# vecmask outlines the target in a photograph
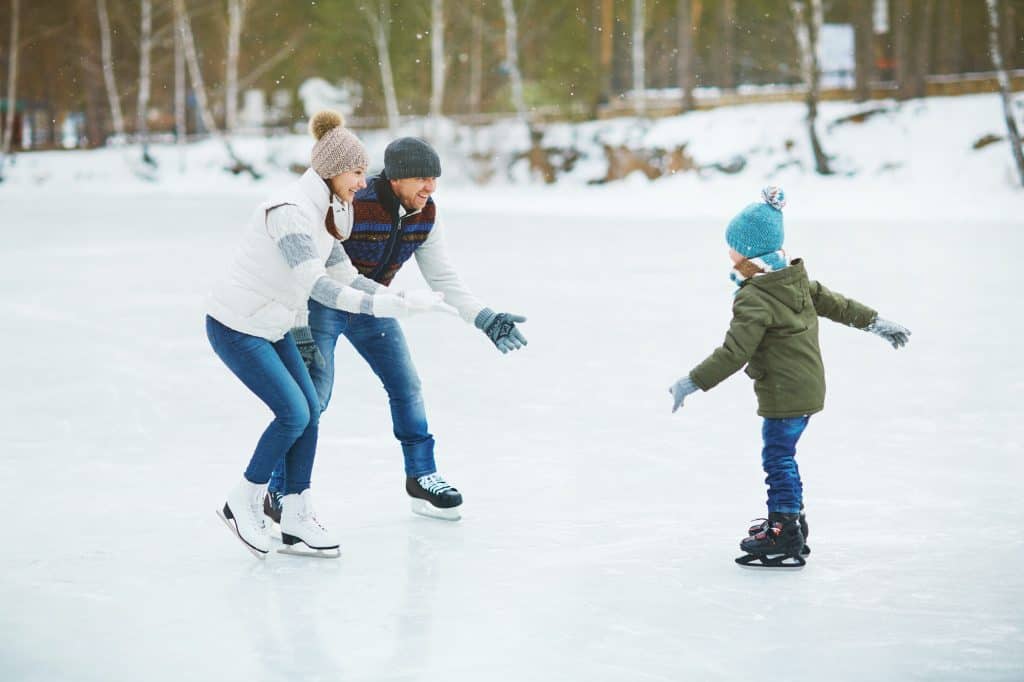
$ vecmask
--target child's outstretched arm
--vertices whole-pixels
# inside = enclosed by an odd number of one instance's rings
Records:
[[[813,303],[819,316],[873,333],[881,337],[898,349],[907,343],[911,334],[910,330],[896,323],[879,317],[877,311],[859,302],[832,291],[817,281],[810,281],[810,290]]]
[[[739,294],[733,303],[733,318],[723,344],[684,377],[676,381],[669,390],[673,397],[673,413],[681,406],[686,396],[698,389],[707,391],[739,370],[748,362],[760,343],[770,322],[769,314],[749,298]]]

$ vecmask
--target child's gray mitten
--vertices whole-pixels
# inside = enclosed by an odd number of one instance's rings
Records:
[[[526,322],[526,317],[509,313],[495,313],[490,308],[485,308],[476,317],[474,323],[477,328],[483,331],[499,350],[504,353],[521,348],[527,344],[526,339],[516,327],[517,322]]]
[[[673,405],[672,412],[674,413],[683,405],[685,397],[698,390],[699,387],[693,382],[688,374],[674,383],[668,390],[673,397]]]
[[[910,330],[897,323],[879,317],[876,318],[865,330],[881,337],[890,343],[895,350],[907,344],[911,334]]]
[[[319,349],[314,340],[309,326],[292,328],[292,333],[299,350],[307,369],[311,369],[315,366],[319,369],[324,369],[326,365],[326,361]]]

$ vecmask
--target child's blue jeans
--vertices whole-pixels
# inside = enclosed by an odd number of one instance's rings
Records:
[[[276,465],[280,465],[282,480],[278,489],[285,494],[300,493],[309,487],[317,442],[320,405],[316,390],[291,334],[276,342],[236,331],[207,316],[206,327],[209,340],[215,352],[234,374],[271,409],[275,417],[260,438],[244,475],[249,482],[260,484],[268,482]]]
[[[762,453],[763,468],[767,475],[768,495],[767,504],[769,512],[793,514],[799,513],[802,506],[802,485],[798,467],[795,460],[796,444],[809,422],[809,415],[792,418],[765,418],[762,431],[764,445]]]

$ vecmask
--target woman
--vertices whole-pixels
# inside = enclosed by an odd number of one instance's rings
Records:
[[[269,531],[263,515],[263,499],[272,471],[279,460],[284,462],[285,482],[280,525],[284,552],[339,557],[338,543],[319,520],[312,505],[310,482],[318,434],[319,400],[291,330],[305,325],[308,298],[335,309],[387,317],[403,317],[414,312],[446,309],[439,295],[423,292],[400,295],[360,278],[338,242],[351,231],[352,217],[351,203],[356,191],[366,186],[367,153],[359,139],[344,127],[340,113],[325,110],[312,117],[310,129],[316,139],[311,155],[311,167],[302,177],[261,204],[251,220],[234,263],[214,288],[207,307],[206,329],[212,348],[231,371],[274,412],[274,419],[260,437],[242,480],[231,490],[219,515],[240,540],[260,559],[270,551]],[[300,543],[313,551],[295,551]]]

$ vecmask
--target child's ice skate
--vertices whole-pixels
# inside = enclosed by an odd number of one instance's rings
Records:
[[[454,521],[461,519],[461,512],[462,496],[458,490],[446,482],[444,478],[436,473],[416,477],[406,477],[406,491],[411,499],[411,508],[414,513],[425,516]]]
[[[812,552],[807,542],[809,535],[809,527],[807,522],[805,513],[802,506],[799,515],[799,525],[804,538],[804,545],[801,551],[801,555],[806,557]],[[761,532],[766,531],[769,525],[769,520],[765,518],[755,519],[757,523],[749,527],[748,532],[748,536],[753,536]]]
[[[770,512],[765,528],[741,541],[740,546],[745,555],[736,559],[736,563],[745,566],[779,568],[799,568],[807,564],[802,555],[804,539],[800,526],[799,515]]]

